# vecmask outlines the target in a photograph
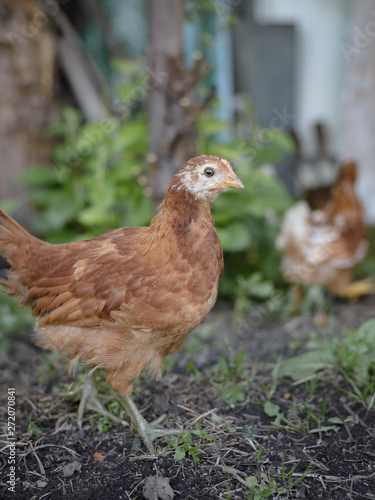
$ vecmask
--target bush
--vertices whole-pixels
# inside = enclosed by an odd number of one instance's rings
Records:
[[[98,235],[113,227],[144,225],[149,223],[153,213],[153,204],[145,173],[144,153],[147,149],[147,123],[144,115],[140,114],[131,121],[121,123],[113,117],[101,123],[84,123],[78,110],[67,108],[62,113],[61,121],[49,128],[49,133],[59,136],[60,140],[53,148],[52,165],[41,165],[30,168],[23,173],[20,181],[29,188],[30,201],[38,209],[34,222],[34,230],[40,235],[52,242],[63,242],[75,239],[87,239]]]

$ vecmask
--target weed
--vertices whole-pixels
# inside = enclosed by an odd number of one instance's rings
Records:
[[[252,308],[256,302],[262,302],[262,306],[254,313],[254,317],[250,314],[248,318],[250,324],[257,325],[271,318],[279,315],[285,309],[285,305],[287,301],[286,294],[280,290],[278,290],[273,282],[264,278],[260,272],[256,272],[248,277],[238,276],[236,281],[236,285],[234,289],[235,301],[235,317],[239,322],[244,316],[244,314]]]
[[[111,414],[117,415],[124,411],[123,405],[122,405],[118,399],[114,399],[111,401],[106,405],[108,410]]]
[[[245,479],[250,489],[249,500],[261,500],[271,498],[269,497],[279,498],[279,495],[286,495],[282,498],[289,498],[293,490],[307,475],[310,469],[310,465],[300,474],[298,474],[298,478],[295,480],[292,479],[297,475],[295,471],[297,464],[293,464],[290,470],[287,471],[285,465],[284,454],[282,454],[282,458],[281,473],[279,477],[274,474],[268,474],[262,471],[257,478],[257,476],[250,476]],[[283,484],[279,485],[281,481]]]
[[[72,383],[68,384],[61,382],[60,384],[61,388],[62,386],[63,392],[71,401],[75,403],[79,403],[81,399],[82,394],[81,393],[81,389],[85,381],[86,375],[82,373],[78,373],[80,374],[77,374],[76,381]]]
[[[306,389],[309,396],[309,397],[313,396],[316,392],[319,386],[320,380],[314,375],[307,381],[306,382]]]
[[[109,417],[105,416],[101,416],[97,418],[93,416],[90,420],[90,424],[97,427],[98,432],[100,433],[104,433],[109,431],[112,427],[112,422]]]
[[[233,382],[241,380],[244,374],[244,370],[243,365],[245,358],[245,354],[244,350],[240,350],[233,358],[228,361],[223,357],[219,358],[217,363],[213,366],[211,370],[213,375],[215,376],[215,380],[219,383]]]
[[[28,426],[27,433],[30,439],[36,440],[40,438],[42,434],[42,430],[33,422],[30,422]]]
[[[293,433],[309,433],[307,434],[317,433],[322,440],[323,435],[332,432],[337,433],[343,424],[353,425],[353,418],[349,416],[343,420],[337,417],[326,418],[326,411],[327,399],[325,399],[322,406],[320,413],[316,411],[316,406],[306,403],[298,403],[294,402],[292,406],[284,413],[279,405],[275,404],[270,401],[266,401],[263,408],[266,415],[274,418],[272,425],[279,427],[288,432]]]
[[[212,380],[213,385],[219,388],[220,393],[220,397],[226,404],[230,405],[245,401],[246,397],[244,385],[240,382],[246,382],[248,387],[251,383],[253,375],[248,374],[243,366],[245,358],[245,352],[241,350],[229,360],[222,357],[219,358],[217,363],[211,368]]]
[[[242,402],[244,402],[246,398],[244,390],[242,386],[237,384],[225,386],[220,389],[220,397],[228,406],[233,405]]]
[[[288,490],[284,487],[279,487],[275,478],[274,475],[264,473],[260,473],[259,478],[255,476],[250,476],[246,478],[246,482],[250,489],[249,500],[258,500],[267,499],[276,494],[281,495],[288,493]]]
[[[183,432],[181,436],[177,438],[168,440],[165,442],[172,448],[174,448],[174,460],[180,460],[184,458],[189,457],[196,461],[200,460],[198,455],[200,450],[200,446],[192,442],[195,435],[201,442],[204,441],[209,442],[213,441],[214,437],[203,430],[199,424],[195,424],[195,430],[191,433],[187,431]],[[167,454],[169,451],[161,450],[161,454]]]
[[[311,466],[311,464],[308,465],[308,466],[294,482],[293,480],[293,475],[295,474],[295,470],[298,464],[294,463],[291,469],[287,472],[285,466],[284,452],[283,454],[282,452],[282,461],[281,476],[284,484],[287,488],[288,489],[288,493],[295,487],[305,478],[309,471]]]
[[[263,446],[261,443],[257,452],[256,459],[256,463],[260,463],[262,459],[263,453]]]
[[[193,364],[188,362],[186,365],[186,368],[189,373],[190,373],[189,380],[189,381],[191,384],[198,381],[202,380],[203,376],[203,375],[199,369]]]
[[[295,357],[285,360],[278,371],[278,377],[289,377],[295,381],[306,380],[312,381],[317,373],[321,382],[330,383],[337,389],[356,400],[363,401],[366,405],[370,405],[375,389],[375,320],[371,319],[365,323],[357,330],[347,330],[341,338],[327,336],[321,341],[315,341],[316,347],[312,350]],[[316,390],[317,382],[310,382],[310,391]]]

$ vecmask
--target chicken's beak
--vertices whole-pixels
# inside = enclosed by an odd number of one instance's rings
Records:
[[[220,183],[220,188],[231,188],[244,190],[245,188],[241,180],[234,174],[230,175],[229,175],[225,181]]]

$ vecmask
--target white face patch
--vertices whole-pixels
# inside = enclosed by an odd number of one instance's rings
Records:
[[[191,170],[181,173],[181,184],[176,188],[179,189],[184,188],[196,197],[196,198],[212,202],[220,194],[230,189],[228,188],[218,187],[218,183],[225,182],[226,179],[224,174],[218,167],[218,166],[212,163],[208,163],[199,166]],[[208,169],[212,170],[215,173],[211,176],[206,175],[205,170]]]

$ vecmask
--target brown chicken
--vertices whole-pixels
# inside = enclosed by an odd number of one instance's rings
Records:
[[[153,440],[157,437],[177,432],[172,430],[154,429],[144,419],[130,397],[133,382],[147,366],[154,377],[161,376],[163,357],[182,348],[187,335],[201,323],[216,301],[219,281],[223,270],[223,255],[211,212],[211,202],[220,194],[231,188],[245,189],[226,160],[216,156],[200,156],[190,160],[177,172],[170,185],[161,210],[153,219],[148,227],[125,228],[114,230],[92,240],[54,245],[42,241],[32,236],[5,213],[0,210],[0,283],[8,293],[30,308],[36,318],[35,341],[41,347],[53,350],[70,358],[73,366],[80,360],[92,368],[91,373],[97,368],[105,369],[107,382],[120,394],[126,411],[151,454],[154,454]],[[81,423],[85,407],[112,417],[98,400],[93,378],[88,376],[78,413],[78,422]]]
[[[368,247],[363,211],[354,189],[357,173],[356,164],[347,162],[341,169],[330,199],[323,209],[311,211],[306,202],[300,201],[286,212],[276,244],[285,254],[282,263],[282,272],[288,281],[311,285],[327,285],[332,292],[337,295],[346,295],[348,291],[348,285],[351,280],[354,266],[365,257]]]

